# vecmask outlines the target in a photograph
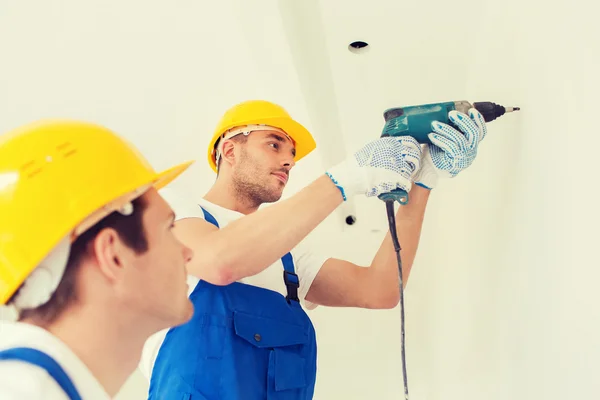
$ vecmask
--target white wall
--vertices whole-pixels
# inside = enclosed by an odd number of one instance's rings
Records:
[[[186,157],[200,160],[178,185],[201,197],[213,178],[205,163],[205,142],[221,111],[238,100],[261,96],[280,102],[313,130],[321,148],[296,170],[287,197],[322,171],[323,166],[380,133],[383,108],[447,100],[489,100],[522,107],[522,111],[492,122],[476,163],[454,181],[445,181],[432,193],[419,251],[406,293],[407,353],[410,399],[592,399],[600,393],[597,375],[600,352],[598,229],[600,221],[595,167],[599,141],[594,113],[597,105],[600,33],[590,4],[561,0],[556,4],[510,0],[449,2],[274,1],[168,2],[45,2],[32,0],[0,4],[0,127],[3,131],[34,118],[53,115],[87,118],[105,123],[129,136],[160,168]],[[397,399],[402,397],[399,338],[399,308],[392,310],[318,309],[311,312],[320,345],[317,399]],[[354,202],[358,224],[341,230],[337,213],[315,232],[325,251],[366,266],[377,249],[386,228],[384,204],[375,200]],[[144,398],[144,380],[135,374],[118,398]],[[350,54],[345,46],[357,38],[368,41],[373,49],[363,55]],[[166,137],[171,149],[158,143]]]

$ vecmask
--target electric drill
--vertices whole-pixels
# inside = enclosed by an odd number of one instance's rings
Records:
[[[390,136],[410,136],[416,139],[421,144],[431,144],[428,134],[432,132],[431,122],[436,121],[456,127],[448,118],[448,113],[453,110],[467,114],[470,108],[475,108],[481,113],[486,123],[492,121],[508,112],[518,111],[519,107],[504,107],[491,102],[477,102],[472,105],[466,101],[455,101],[399,108],[392,108],[384,111],[385,125],[381,137]],[[404,396],[405,400],[409,399],[405,350],[405,322],[402,260],[400,255],[401,249],[396,229],[394,202],[398,201],[402,205],[408,203],[408,193],[400,189],[380,195],[379,198],[385,202],[390,232],[397,259],[400,297],[401,337],[401,357],[404,387]]]
[[[472,104],[466,101],[452,101],[450,102],[434,103],[430,104],[388,109],[384,113],[385,123],[381,137],[392,136],[410,136],[416,139],[419,143],[426,144],[431,144],[428,134],[432,132],[431,123],[436,121],[454,126],[448,118],[448,113],[453,110],[467,114],[470,108],[475,108],[481,113],[486,122],[490,122],[503,115],[508,112],[518,111],[521,108],[515,107],[505,107],[492,102],[477,102]],[[408,193],[400,189],[380,195],[379,198],[384,201],[390,200],[397,201],[401,204],[406,204],[408,201]]]

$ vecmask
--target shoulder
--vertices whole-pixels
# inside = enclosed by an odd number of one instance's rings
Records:
[[[46,399],[50,400],[67,399],[66,395],[54,380],[47,372],[37,367],[17,361],[4,361],[0,363],[0,398],[4,400],[39,399]]]
[[[204,219],[204,215],[202,210],[198,203],[194,201],[191,197],[184,193],[169,187],[159,189],[159,193],[175,212],[177,220],[185,218],[200,218]]]
[[[313,238],[309,236],[299,243],[291,252],[294,262],[300,270],[307,268],[310,269],[319,269],[330,256],[322,247],[318,245],[318,241]]]

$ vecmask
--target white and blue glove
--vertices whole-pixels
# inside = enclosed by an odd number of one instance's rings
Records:
[[[408,193],[411,189],[413,174],[419,169],[422,150],[420,145],[414,138],[405,136],[403,137],[386,137],[370,142],[348,159],[330,169],[326,173],[339,188],[345,200],[352,195],[363,194],[369,197],[378,196],[396,189],[402,189]]]
[[[428,135],[432,144],[424,146],[421,167],[414,176],[414,182],[418,185],[430,189],[434,188],[438,182],[438,178],[452,178],[471,165],[476,157],[479,144],[486,136],[487,130],[484,118],[475,108],[471,108],[468,115],[455,111],[449,112],[448,116],[451,122],[457,126],[458,130],[446,124],[434,121],[432,127],[433,132]]]

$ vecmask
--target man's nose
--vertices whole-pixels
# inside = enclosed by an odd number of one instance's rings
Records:
[[[284,157],[282,160],[282,166],[283,166],[289,169],[288,170],[295,166],[295,162],[294,157],[293,155],[291,155]]]
[[[190,248],[184,245],[182,250],[184,257],[186,263],[187,263],[192,259],[193,255],[193,250]]]

